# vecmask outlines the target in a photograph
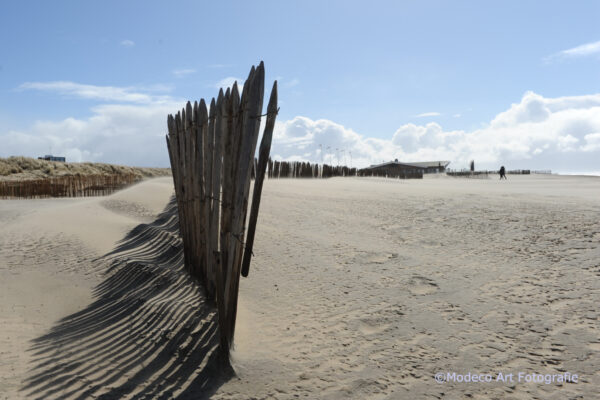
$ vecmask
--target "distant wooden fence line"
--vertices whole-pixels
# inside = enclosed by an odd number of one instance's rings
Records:
[[[268,178],[325,178],[341,176],[356,176],[357,172],[357,168],[351,168],[344,166],[333,166],[325,164],[322,165],[315,163],[296,161],[274,161],[269,159],[268,163],[267,174]]]
[[[448,176],[455,177],[469,178],[476,179],[485,179],[489,178],[489,174],[488,171],[447,171],[446,173]]]
[[[334,166],[307,162],[293,161],[288,162],[284,161],[274,161],[269,159],[268,164],[267,175],[269,179],[290,178],[319,178],[342,177],[381,177],[407,179],[421,179],[423,176],[423,170],[417,169],[403,170],[392,172],[379,172],[365,169],[361,170],[344,166]],[[254,170],[251,176],[254,177]]]
[[[424,173],[422,169],[405,169],[394,171],[376,171],[367,169],[365,170],[359,170],[356,176],[367,177],[382,177],[386,178],[407,179],[422,179]]]
[[[459,177],[476,178],[484,178],[489,177],[489,175],[499,174],[499,171],[488,170],[486,171],[474,171],[463,170],[459,171],[448,171],[445,173],[449,176]],[[518,175],[543,174],[550,174],[551,172],[550,170],[534,171],[517,169],[519,170],[507,170],[505,174]]]
[[[187,270],[203,284],[209,298],[216,298],[221,349],[228,354],[233,342],[237,309],[238,293],[240,275],[248,275],[263,182],[268,162],[274,126],[277,113],[277,82],[274,83],[266,113],[267,118],[256,164],[254,158],[260,127],[264,90],[264,66],[262,62],[256,69],[253,65],[240,98],[237,82],[224,93],[221,89],[217,99],[212,99],[208,111],[205,101],[190,103],[175,116],[169,114],[167,142],[178,207],[180,230],[184,247],[184,257]],[[253,166],[256,177],[247,231],[245,230],[251,177]]]
[[[134,174],[115,174],[113,175],[72,175],[60,176],[36,179],[0,181],[0,198],[6,199],[13,198],[34,198],[57,197],[78,197],[99,196],[106,195],[130,185],[142,179],[140,175]]]

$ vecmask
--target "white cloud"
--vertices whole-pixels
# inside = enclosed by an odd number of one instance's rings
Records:
[[[131,40],[127,39],[120,42],[120,45],[126,47],[133,47],[135,44],[135,42]]]
[[[571,48],[561,51],[545,58],[544,60],[548,62],[556,59],[567,58],[584,57],[593,55],[600,54],[600,41],[597,41],[584,44]]]
[[[291,88],[299,85],[300,81],[298,80],[300,79],[294,78],[288,81],[283,80],[283,86],[289,88]]]
[[[60,93],[59,95],[95,100],[114,102],[127,102],[144,104],[157,103],[163,103],[171,100],[170,96],[158,96],[142,92],[143,88],[129,87],[98,86],[94,85],[82,84],[68,81],[54,81],[50,82],[28,82],[24,83],[17,88],[20,90],[35,90]],[[145,88],[145,91],[166,90],[166,87],[154,87],[152,88]]]
[[[423,113],[415,115],[415,117],[420,117],[418,118],[425,117],[434,117],[439,116],[442,114],[438,112],[426,112],[424,113]]]
[[[579,141],[579,139],[578,139],[573,136],[569,134],[568,135],[562,136],[557,137],[557,148],[562,152],[567,152],[574,151],[576,150],[575,146]]]
[[[581,147],[581,150],[585,152],[589,152],[600,151],[600,133],[592,133],[594,134],[589,134],[584,136],[584,139],[586,144],[585,145]]]
[[[92,161],[141,166],[169,166],[165,139],[167,114],[176,112],[184,103],[174,102],[173,103],[142,105],[102,105],[92,108],[92,115],[87,118],[68,118],[58,121],[37,121],[29,129],[22,131],[10,131],[5,134],[0,134],[0,140],[3,144],[0,156],[23,155],[34,157],[44,154],[51,148],[54,154],[66,156],[68,161]]]
[[[492,126],[499,127],[508,127],[527,122],[542,122],[550,116],[550,112],[547,103],[543,97],[532,92],[527,92],[522,99],[520,103],[512,104],[510,109],[497,115],[491,123]]]
[[[189,68],[185,68],[183,69],[178,69],[172,70],[172,74],[177,77],[179,78],[182,77],[195,73],[197,71],[194,69]]]
[[[50,147],[53,153],[66,156],[69,161],[93,161],[145,166],[168,166],[168,160],[164,136],[166,132],[166,118],[169,113],[175,113],[184,106],[184,101],[167,95],[156,95],[151,92],[167,92],[170,88],[159,85],[147,87],[118,87],[89,85],[63,81],[56,82],[29,82],[21,85],[18,90],[39,90],[70,97],[111,103],[97,105],[91,108],[91,116],[84,118],[69,117],[59,121],[35,121],[29,129],[9,132],[0,135],[0,140],[3,144],[0,156],[23,155],[35,157],[46,153]]]
[[[221,89],[221,88],[225,89],[229,87],[232,87],[235,82],[237,81],[238,85],[238,89],[240,89],[241,90],[243,85],[244,79],[242,79],[234,77],[227,77],[222,79],[214,85],[217,89]]]
[[[565,56],[573,57],[586,56],[595,54],[600,53],[600,41],[584,44],[576,47],[561,51],[559,54]]]
[[[496,168],[498,164],[516,165],[520,168],[547,169],[557,165],[563,170],[581,170],[597,168],[596,158],[600,157],[600,94],[583,96],[547,98],[532,92],[527,92],[520,101],[497,115],[492,121],[481,128],[470,131],[459,130],[447,131],[439,124],[431,122],[424,125],[408,124],[402,125],[389,140],[369,138],[339,124],[326,120],[314,121],[304,117],[299,117],[277,124],[272,154],[276,154],[283,159],[296,159],[309,152],[313,157],[300,157],[311,161],[321,161],[321,156],[318,152],[318,144],[323,144],[324,160],[336,160],[336,148],[352,151],[354,166],[362,166],[397,158],[405,161],[450,160],[455,168],[466,167],[471,159],[475,159],[479,168]]]
[[[234,66],[231,64],[210,64],[206,66],[209,68],[220,69],[224,68],[228,68]]]
[[[344,162],[344,154],[348,165],[352,153],[352,165],[361,167],[397,158],[404,161],[450,160],[454,168],[467,167],[470,160],[474,159],[478,167],[494,169],[503,164],[510,168],[550,169],[568,171],[597,171],[600,157],[600,94],[581,96],[547,98],[532,92],[527,92],[518,103],[513,104],[479,129],[471,130],[445,130],[442,125],[432,122],[422,125],[409,123],[401,126],[386,139],[368,137],[350,128],[326,119],[313,120],[302,116],[276,123],[272,153],[274,159],[299,160],[333,163]],[[41,89],[81,97],[114,102],[93,107],[88,118],[68,118],[58,121],[36,121],[27,129],[0,132],[0,156],[19,155],[37,156],[46,153],[51,145],[53,153],[66,156],[72,161],[100,161],[133,165],[168,166],[165,138],[167,115],[180,109],[185,102],[167,96],[158,100],[149,94],[140,93],[124,88],[110,88],[87,85],[79,86],[49,84],[52,88]],[[135,94],[142,94],[149,97],[138,98]]]

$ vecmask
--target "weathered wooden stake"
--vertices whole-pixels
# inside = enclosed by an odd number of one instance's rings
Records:
[[[278,111],[277,106],[277,82],[275,82],[271,91],[271,95],[267,109],[267,120],[264,131],[259,150],[259,160],[256,169],[256,177],[254,185],[253,196],[246,240],[246,244],[241,273],[244,277],[248,277],[256,226],[257,222],[263,183],[268,162],[276,116]]]
[[[252,67],[240,98],[237,82],[224,93],[220,91],[217,99],[212,99],[209,111],[204,101],[189,104],[174,117],[169,115],[167,121],[168,129],[167,142],[177,200],[181,234],[184,246],[186,269],[204,285],[208,298],[216,297],[221,347],[227,355],[232,345],[234,336],[240,273],[243,268],[246,277],[250,262],[262,187],[267,164],[277,110],[277,87],[275,82],[267,113],[267,123],[261,144],[259,161],[255,163],[256,146],[259,134],[264,91],[264,66],[262,62],[257,68]],[[249,199],[250,181],[253,170],[258,184],[254,187],[250,224],[246,238],[246,221]]]

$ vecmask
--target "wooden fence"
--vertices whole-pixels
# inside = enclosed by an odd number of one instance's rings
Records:
[[[453,177],[458,177],[476,179],[485,179],[489,178],[489,172],[487,171],[472,171],[464,170],[462,171],[446,171],[446,175]]]
[[[267,176],[270,178],[326,178],[340,176],[356,176],[357,172],[357,168],[351,168],[344,166],[331,166],[326,164],[320,165],[316,163],[294,161],[290,162],[282,161],[274,161],[270,159],[268,161],[268,171]]]
[[[240,97],[237,82],[224,93],[221,88],[217,99],[212,99],[208,111],[205,101],[190,103],[175,116],[169,115],[167,141],[177,200],[181,234],[184,247],[184,257],[187,270],[203,284],[209,298],[216,298],[220,336],[220,348],[228,355],[234,336],[240,274],[244,276],[248,274],[263,182],[268,161],[277,111],[277,82],[274,83],[266,113],[267,119],[259,151],[259,158],[254,166],[254,158],[260,127],[264,90],[264,66],[262,62],[256,69],[253,65]],[[257,171],[247,232],[245,231],[252,167]]]
[[[384,177],[406,179],[423,179],[423,169],[418,168],[397,170],[392,171],[386,170],[379,171],[371,169],[364,169],[350,168],[346,166],[333,166],[325,164],[321,165],[316,163],[304,162],[296,162],[274,161],[269,159],[268,163],[267,176],[274,179],[285,178],[314,178],[347,177],[353,176],[364,177]],[[254,178],[254,168],[251,176]]]
[[[358,170],[357,176],[366,177],[382,177],[386,178],[409,179],[423,179],[424,170],[415,168],[416,169],[410,169],[388,170],[389,171],[381,170],[380,171],[369,169]]]
[[[461,171],[453,170],[449,170],[445,172],[449,176],[457,177],[476,178],[486,178],[490,175],[495,175],[499,174],[499,171],[487,170],[481,171],[477,171],[459,170]],[[516,175],[529,175],[533,173],[550,173],[550,171],[540,171],[542,172],[527,170],[507,170],[505,174]]]
[[[36,179],[0,181],[0,198],[33,198],[56,197],[76,197],[99,196],[106,195],[132,184],[142,179],[140,175],[134,174],[115,174],[113,175],[72,175],[60,176]]]

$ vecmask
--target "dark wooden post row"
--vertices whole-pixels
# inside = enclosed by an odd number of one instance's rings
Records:
[[[54,197],[78,197],[106,195],[141,180],[141,176],[131,173],[123,174],[91,175],[68,175],[26,180],[14,180],[0,181],[0,198],[31,198]]]
[[[175,187],[186,268],[191,274],[202,282],[208,297],[216,299],[217,305],[221,348],[226,354],[230,350],[234,337],[240,275],[248,276],[263,181],[267,167],[277,111],[277,82],[274,83],[267,111],[267,119],[257,162],[254,157],[259,134],[264,94],[264,66],[262,62],[257,68],[253,66],[245,83],[240,97],[237,81],[231,89],[221,90],[216,100],[212,99],[208,110],[204,99],[192,105],[189,101],[185,108],[175,115],[169,115],[167,121],[168,128],[167,143]],[[255,177],[252,205],[247,232],[246,225],[251,177]]]

